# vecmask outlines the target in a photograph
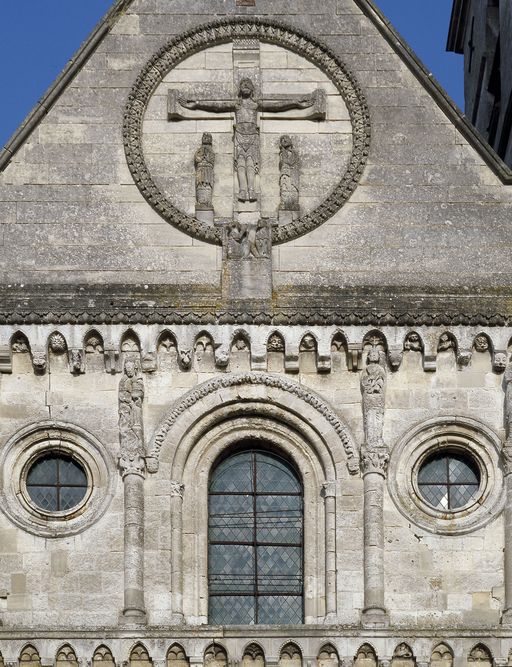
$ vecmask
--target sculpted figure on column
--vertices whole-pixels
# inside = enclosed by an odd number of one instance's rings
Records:
[[[118,398],[119,412],[120,451],[120,465],[123,475],[131,473],[142,473],[144,469],[144,460],[143,417],[142,408],[144,396],[144,383],[134,360],[126,359],[124,366],[124,374],[120,381]]]
[[[388,449],[383,439],[383,434],[385,399],[386,379],[385,354],[376,347],[372,347],[368,354],[366,362],[367,366],[361,378],[362,405],[363,411],[363,423],[365,440],[361,455],[362,464],[363,468],[369,468],[378,470],[385,474],[389,457]]]
[[[507,446],[512,446],[512,365],[508,365],[504,374],[505,394],[505,420],[506,424]]]

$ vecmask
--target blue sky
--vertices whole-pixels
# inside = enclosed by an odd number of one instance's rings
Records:
[[[3,92],[0,108],[0,148],[8,139],[60,72],[81,43],[112,4],[113,0],[0,0],[0,25],[2,29],[0,43],[0,88]],[[463,72],[462,57],[445,53],[445,47],[452,0],[375,0],[377,4],[461,108],[463,104]]]

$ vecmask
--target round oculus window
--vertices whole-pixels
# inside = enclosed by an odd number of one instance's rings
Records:
[[[60,453],[50,452],[32,462],[29,467],[26,478],[26,489],[32,503],[45,512],[51,513],[56,512],[67,512],[78,506],[86,496],[88,489],[88,481],[85,469],[81,463],[71,456]]]
[[[471,457],[463,453],[448,451],[440,451],[426,458],[418,470],[417,482],[419,491],[424,501],[434,509],[452,511],[465,507],[478,498],[480,486],[480,472],[477,464]]]
[[[448,535],[465,534],[483,526],[498,516],[504,506],[503,475],[500,463],[501,441],[498,435],[483,423],[474,419],[457,415],[434,418],[412,427],[394,446],[390,456],[387,481],[390,494],[396,506],[406,519],[425,529],[435,533]]]

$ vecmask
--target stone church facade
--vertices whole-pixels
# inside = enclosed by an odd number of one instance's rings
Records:
[[[244,665],[394,667],[510,664],[512,644],[511,310],[511,172],[473,130],[369,0],[118,0],[0,156],[0,217],[4,250],[0,315],[0,666],[157,665]]]

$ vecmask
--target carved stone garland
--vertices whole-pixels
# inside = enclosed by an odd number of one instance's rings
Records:
[[[293,394],[313,407],[331,424],[341,441],[347,457],[347,466],[350,474],[359,474],[358,453],[345,427],[331,408],[317,395],[296,383],[281,377],[262,373],[249,372],[245,373],[222,376],[206,382],[193,389],[181,399],[177,403],[153,438],[146,457],[147,470],[152,473],[158,472],[160,451],[167,434],[180,416],[187,411],[196,403],[210,394],[220,389],[245,385],[261,385],[278,388]]]
[[[337,88],[347,105],[353,129],[353,146],[348,166],[340,181],[326,200],[313,211],[296,220],[272,229],[272,245],[293,240],[311,231],[332,217],[347,201],[356,187],[365,167],[369,151],[370,139],[370,119],[368,106],[361,89],[353,76],[332,51],[305,33],[266,19],[250,20],[231,18],[200,26],[171,41],[154,55],[139,75],[130,93],[124,115],[123,136],[127,163],[137,186],[150,205],[166,220],[184,232],[200,240],[218,245],[222,243],[221,230],[210,226],[180,211],[173,205],[156,185],[145,162],[142,141],[142,126],[144,114],[151,96],[168,72],[188,57],[206,48],[238,39],[255,39],[278,45],[308,59],[328,76]]]

